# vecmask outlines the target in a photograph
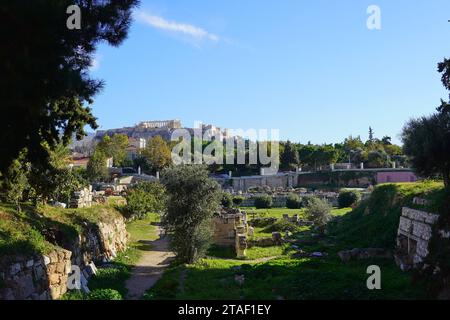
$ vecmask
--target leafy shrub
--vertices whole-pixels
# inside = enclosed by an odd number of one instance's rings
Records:
[[[255,207],[258,209],[272,208],[272,203],[273,202],[272,197],[266,194],[267,195],[263,195],[256,197],[255,198]]]
[[[323,231],[323,228],[330,219],[331,208],[330,204],[326,201],[315,197],[311,197],[308,202],[308,205],[306,209],[306,214],[309,219],[317,226]]]
[[[266,227],[276,222],[277,219],[273,217],[260,217],[250,220],[249,224],[254,227]]]
[[[338,204],[340,208],[343,208],[352,206],[352,205],[357,203],[361,199],[361,195],[359,192],[352,190],[342,190],[339,195],[338,200]]]
[[[307,208],[312,201],[315,201],[310,199],[312,199],[315,197],[307,196],[305,197],[303,197],[302,200],[302,207]]]
[[[294,223],[291,222],[283,219],[284,220],[279,220],[272,224],[268,226],[265,230],[265,231],[270,232],[282,232],[289,231],[293,233],[299,231],[299,226]]]
[[[60,299],[63,300],[86,300],[86,295],[82,292],[79,290],[73,290],[65,293]]]
[[[297,209],[301,207],[302,205],[302,201],[300,197],[298,195],[294,194],[289,194],[286,200],[286,207],[290,209]]]
[[[110,289],[95,289],[88,294],[88,300],[122,300],[123,298],[121,294],[116,290]]]
[[[235,196],[233,199],[233,203],[235,206],[239,206],[244,202],[245,198],[242,196]]]
[[[136,218],[140,219],[145,217],[148,213],[153,212],[162,212],[165,207],[165,188],[158,182],[141,182],[134,187],[128,190],[126,197],[127,203],[126,208],[126,212],[129,214],[130,218]]]
[[[222,194],[221,205],[226,208],[231,208],[233,204],[233,199],[231,195],[229,193],[225,192]]]

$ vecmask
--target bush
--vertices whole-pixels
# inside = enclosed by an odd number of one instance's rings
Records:
[[[279,220],[274,223],[266,228],[265,231],[270,232],[282,232],[289,231],[293,233],[298,232],[299,230],[299,226],[294,223],[291,222],[286,220]]]
[[[158,182],[141,182],[127,192],[126,199],[127,200],[126,211],[129,214],[130,218],[136,218],[141,219],[145,217],[148,213],[155,212],[159,213],[163,211],[165,207],[165,190],[163,186]]]
[[[340,208],[344,208],[349,207],[361,200],[361,195],[359,192],[352,190],[342,190],[339,195],[338,200],[338,204]]]
[[[88,295],[88,300],[122,300],[123,298],[121,294],[116,290],[110,289],[98,289],[91,291]]]
[[[273,202],[272,197],[271,197],[268,195],[263,195],[255,198],[255,207],[258,209],[272,208],[272,203]]]
[[[309,219],[314,222],[315,225],[319,227],[322,232],[326,224],[330,219],[331,208],[330,204],[326,201],[315,197],[311,197],[308,202],[308,207],[307,205],[306,213]]]
[[[286,200],[286,207],[290,209],[296,209],[301,208],[302,204],[301,198],[298,195],[294,194],[289,194]]]
[[[245,198],[242,196],[235,196],[233,199],[233,203],[235,206],[239,206],[244,202]]]
[[[231,195],[229,193],[225,192],[222,194],[221,205],[226,208],[231,208],[233,204],[233,199]]]

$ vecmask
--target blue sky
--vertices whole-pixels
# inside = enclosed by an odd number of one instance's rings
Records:
[[[435,65],[446,56],[450,56],[450,2],[446,0],[421,1],[393,0],[352,1],[336,0],[245,0],[202,0],[142,0],[127,40],[118,48],[102,45],[98,48],[96,65],[91,72],[93,77],[103,79],[106,85],[103,91],[96,96],[93,110],[102,129],[130,126],[142,120],[158,120],[178,118],[188,127],[199,121],[229,128],[280,129],[280,138],[298,142],[328,143],[341,141],[349,135],[359,135],[366,140],[369,125],[373,127],[376,136],[391,135],[396,143],[402,127],[409,118],[433,112],[440,99],[449,96],[442,87]],[[370,30],[366,27],[367,7],[373,3],[381,8],[381,30]]]

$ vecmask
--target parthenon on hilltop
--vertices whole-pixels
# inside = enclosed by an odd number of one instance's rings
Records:
[[[160,128],[177,129],[181,128],[181,121],[177,119],[173,120],[169,120],[151,121],[143,121],[137,124],[136,127],[148,129],[153,128]]]

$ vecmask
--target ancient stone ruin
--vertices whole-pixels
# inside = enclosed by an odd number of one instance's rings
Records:
[[[93,198],[92,188],[91,184],[88,188],[84,188],[80,191],[74,192],[70,200],[69,207],[72,208],[78,208],[91,207]]]
[[[96,225],[86,227],[75,242],[65,249],[57,246],[51,251],[43,255],[23,256],[8,256],[0,261],[0,300],[40,300],[59,299],[68,289],[68,280],[73,266],[77,266],[81,272],[81,291],[90,292],[87,285],[90,277],[96,273],[96,268],[94,262],[106,262],[115,258],[117,253],[125,249],[129,236],[126,230],[125,222],[122,217],[118,217],[107,223],[101,221]]]
[[[400,218],[397,236],[397,243],[395,256],[395,260],[398,266],[403,270],[407,270],[418,267],[422,263],[429,253],[428,248],[429,241],[432,236],[433,225],[437,222],[439,216],[431,213],[406,207],[402,207],[402,214]]]
[[[214,225],[214,243],[219,246],[234,246],[237,258],[242,258],[246,256],[247,242],[247,237],[252,235],[253,228],[248,226],[246,213],[237,209],[224,209],[215,216],[213,221]]]

